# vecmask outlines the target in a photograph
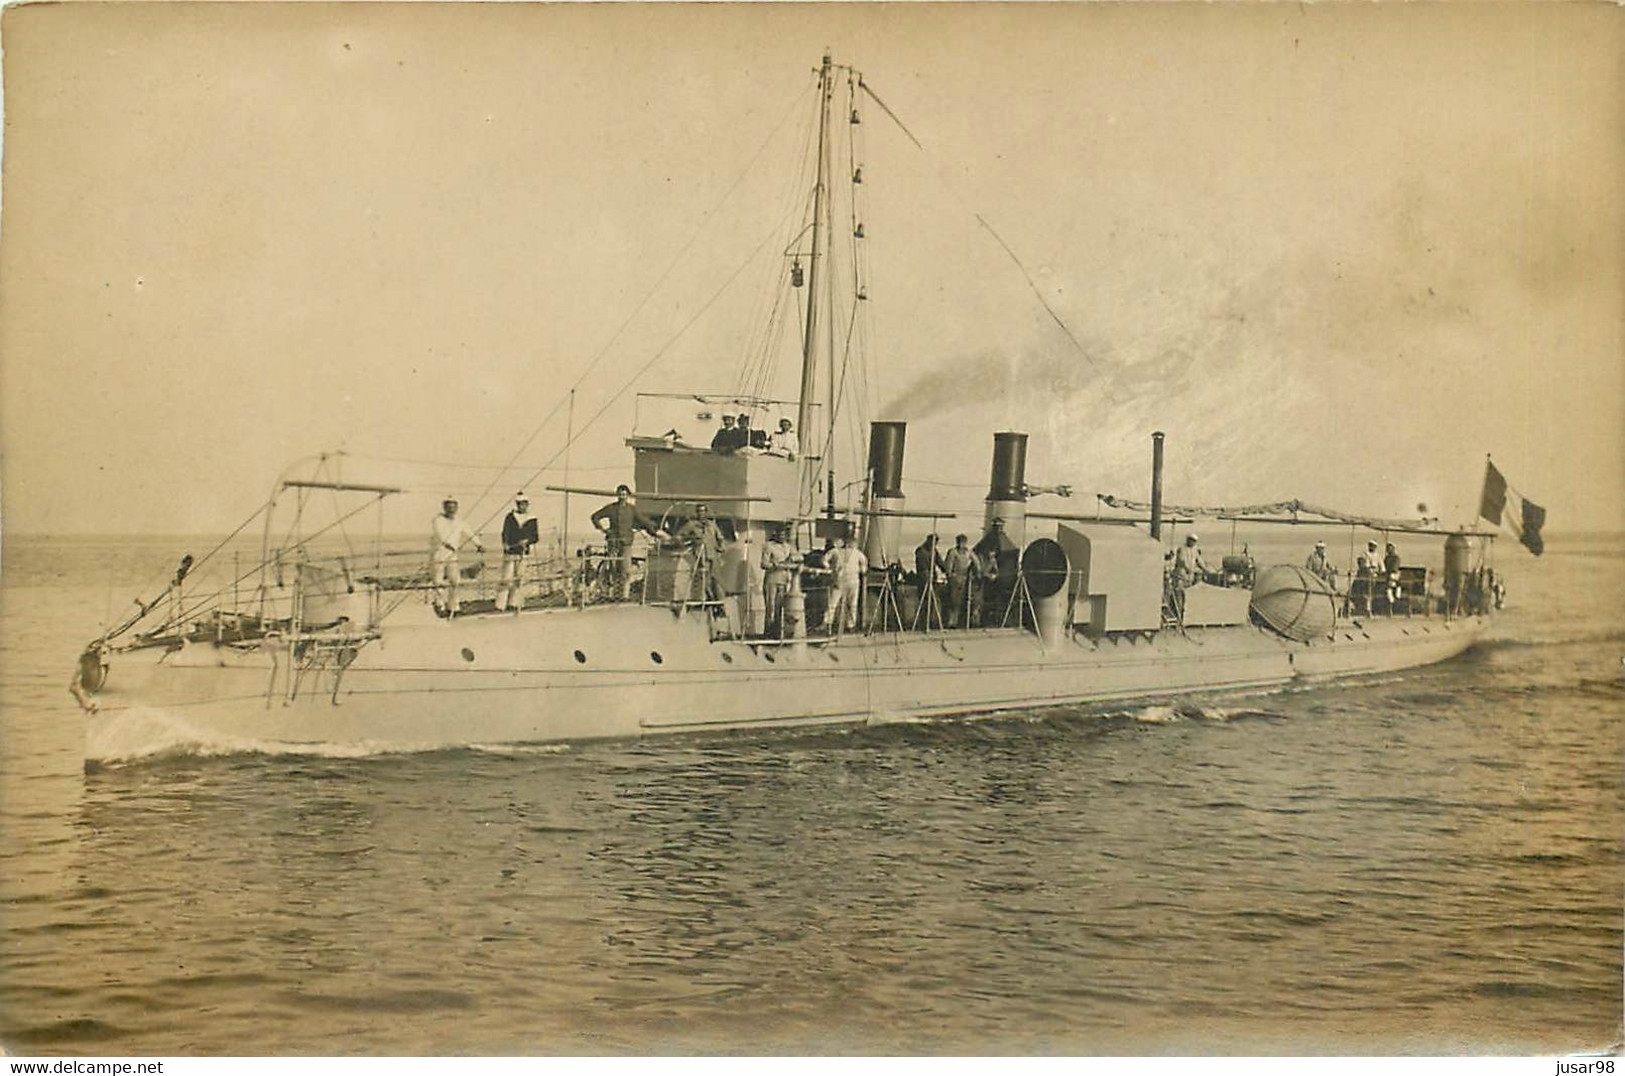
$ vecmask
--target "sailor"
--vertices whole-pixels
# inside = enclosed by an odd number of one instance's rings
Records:
[[[1357,557],[1357,572],[1360,577],[1373,578],[1381,572],[1381,557],[1378,551],[1378,544],[1374,541],[1368,541],[1364,552]]]
[[[715,433],[710,447],[712,452],[731,452],[736,446],[735,416],[725,413],[722,417],[722,425]]]
[[[766,630],[771,635],[783,637],[783,613],[785,599],[791,588],[795,566],[798,560],[795,550],[788,543],[789,529],[787,524],[778,524],[773,528],[771,538],[763,545],[759,561],[763,576],[763,592]]]
[[[767,430],[751,428],[749,413],[742,413],[738,418],[736,428],[736,436],[742,441],[740,448],[749,448],[764,451],[768,448],[769,440]]]
[[[1325,541],[1317,541],[1311,554],[1305,562],[1305,568],[1312,574],[1329,584],[1333,584],[1336,576],[1336,569],[1330,562],[1327,555],[1327,547]]]
[[[917,583],[922,587],[935,583],[944,582],[946,578],[944,561],[937,549],[937,535],[933,533],[927,535],[915,551],[915,570]]]
[[[1176,618],[1183,624],[1185,606],[1185,593],[1188,588],[1205,578],[1208,568],[1201,554],[1198,534],[1187,534],[1184,545],[1175,553],[1171,582],[1171,595]]]
[[[1186,536],[1184,545],[1176,552],[1174,569],[1175,583],[1180,589],[1184,589],[1202,580],[1209,570],[1201,554],[1198,535],[1193,533]]]
[[[1402,592],[1400,577],[1402,561],[1393,542],[1386,545],[1383,561],[1383,575],[1390,612],[1394,611],[1400,603]]]
[[[458,588],[460,570],[458,557],[461,547],[471,542],[477,551],[483,553],[483,546],[479,539],[457,515],[459,505],[456,499],[449,496],[442,501],[442,512],[432,521],[433,545],[431,557],[435,609],[438,615],[449,617],[454,616],[460,611]]]
[[[721,602],[721,590],[716,575],[716,567],[724,548],[724,539],[716,522],[711,518],[708,505],[701,501],[696,508],[695,515],[677,533],[676,537],[690,552],[694,577],[702,581],[704,600],[711,602]]]
[[[805,624],[817,628],[828,631],[827,616],[831,591],[830,587],[829,558],[834,553],[834,542],[827,539],[822,547],[809,550],[802,559],[801,570],[801,580],[805,603]]]
[[[977,580],[979,566],[975,553],[969,548],[967,535],[960,534],[955,536],[955,545],[943,558],[943,567],[947,578],[946,597],[949,627],[968,626],[970,622],[969,613],[969,599],[971,590]]]
[[[797,458],[800,452],[799,439],[793,428],[793,424],[789,418],[779,418],[778,429],[772,438],[772,451],[793,460]]]
[[[523,490],[515,496],[515,507],[505,518],[502,531],[503,553],[501,582],[497,591],[495,606],[498,611],[505,611],[510,602],[516,612],[523,609],[524,563],[531,550],[539,541],[539,523],[529,512],[529,501]]]
[[[838,545],[826,555],[825,562],[835,578],[829,614],[828,629],[837,636],[843,628],[850,630],[856,627],[863,581],[869,566],[867,558],[861,550],[851,545],[849,538],[843,535],[838,541]]]
[[[984,548],[979,545],[973,552],[976,562],[973,572],[974,584],[970,587],[969,606],[969,626],[989,627],[995,616],[989,611],[999,608],[997,597],[998,570],[997,555],[990,549]]]
[[[1381,558],[1376,541],[1368,541],[1365,549],[1356,559],[1356,575],[1350,586],[1350,597],[1354,615],[1369,615],[1371,611],[1371,599],[1378,577],[1382,572]]]
[[[641,513],[636,507],[629,486],[621,484],[616,487],[616,501],[602,507],[591,516],[592,524],[605,533],[609,565],[618,578],[620,600],[629,599],[632,571],[633,537],[639,528],[652,535],[659,532],[658,524]]]
[[[928,594],[940,620],[942,595],[942,584],[946,582],[945,562],[937,549],[937,534],[928,534],[915,551],[915,574],[922,604],[926,603]]]
[[[1002,617],[1013,593],[1019,570],[1019,553],[1005,531],[1005,519],[995,516],[988,531],[974,548],[979,558],[983,585],[983,616],[987,624],[994,626]]]

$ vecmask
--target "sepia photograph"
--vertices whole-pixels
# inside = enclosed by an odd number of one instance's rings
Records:
[[[1556,1056],[1620,1051],[1625,1000],[1625,26],[1618,5],[1329,3],[158,3],[14,3],[0,15],[4,121],[0,186],[0,1053],[25,1057],[786,1056]]]

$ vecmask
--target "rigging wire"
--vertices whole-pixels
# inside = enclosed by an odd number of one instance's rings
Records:
[[[861,303],[865,314],[857,324],[856,344],[861,360],[856,368],[857,378],[856,395],[861,422],[867,426],[875,411],[871,381],[870,351],[869,346],[873,317],[870,304],[874,301],[875,291],[874,258],[870,257],[874,240],[870,238],[865,241],[862,253],[861,293],[870,297],[869,301]],[[869,217],[869,188],[860,182],[861,173],[868,156],[866,148],[866,135],[860,127],[855,131],[852,152],[852,186],[860,221]]]
[[[351,452],[347,454],[353,459],[431,467],[452,470],[493,471],[524,471],[530,464],[519,465],[483,464],[458,462]],[[572,465],[572,471],[607,471],[624,469],[618,466],[597,468],[588,468]]]
[[[355,550],[347,531],[343,526],[341,520],[339,526],[340,533],[344,542],[348,558],[355,559]],[[335,514],[339,511],[341,506],[338,497],[337,488],[329,491]],[[336,465],[334,469],[334,480],[342,483],[342,467]]]
[[[984,487],[985,483],[976,482],[972,483],[952,482],[923,479],[909,475],[906,481],[911,484],[918,484],[948,488],[979,489]]]
[[[1084,358],[1093,366],[1099,362],[1083,345],[1065,322],[1047,301],[1026,267],[1010,246],[981,213],[974,210],[942,176],[937,170],[933,169],[933,174],[940,184],[988,233],[1016,266],[1032,293],[1050,317]],[[858,84],[922,153],[926,152],[924,145],[863,80]]]
[[[264,503],[245,519],[229,534],[193,564],[188,574],[195,573],[222,549],[239,535],[271,506],[273,499],[268,499]],[[103,643],[124,633],[147,617],[152,610],[156,608],[162,596],[160,595],[150,603],[143,603],[137,598],[136,603],[140,611],[117,628],[107,631],[98,639],[98,643]],[[139,590],[146,590],[145,583]],[[166,569],[164,576],[171,574]]]
[[[769,395],[769,388],[776,379],[778,358],[783,354],[782,346],[792,304],[785,301],[783,273],[792,274],[790,293],[794,298],[793,306],[798,316],[798,325],[804,313],[798,289],[794,284],[794,267],[786,265],[781,268],[781,277],[776,282],[774,316],[763,338],[749,384],[754,395]],[[816,169],[816,162],[807,160],[813,150],[813,124],[810,117],[802,152],[803,164],[786,193],[788,208],[785,218],[793,218],[793,223],[805,221],[812,211],[813,193],[810,189],[798,196],[805,185],[802,181],[808,169]],[[789,239],[784,249],[797,265],[801,255],[791,252],[810,228],[810,224],[802,224]],[[798,345],[797,355],[804,349]]]
[[[722,296],[777,233],[778,224],[749,254],[736,269],[701,307],[590,416],[544,464],[524,479],[521,485],[528,485],[545,472],[633,386]],[[502,509],[498,507],[474,529],[477,534],[493,522]],[[395,610],[411,594],[407,591],[380,614],[382,618]]]
[[[838,386],[835,396],[838,413],[842,411],[843,405],[846,401],[846,379],[852,356],[851,342],[852,334],[858,320],[858,304],[854,303],[848,326]]]
[[[524,484],[531,483],[556,460],[622,397],[698,320],[706,314],[765,247],[774,236],[771,232],[746,257],[715,293],[645,362],[616,390],[544,465],[538,468],[524,480]],[[482,530],[495,519],[500,508],[485,519],[477,530]]]
[[[736,383],[742,394],[765,395],[765,389],[759,387],[747,390],[747,386],[765,386],[771,374],[778,344],[782,337],[782,325],[785,308],[784,276],[790,272],[790,261],[798,258],[792,250],[807,228],[803,226],[788,238],[781,259],[781,273],[768,281],[768,290],[762,305],[768,309],[766,320],[752,326]],[[812,112],[804,115],[796,158],[802,166],[787,176],[781,193],[776,202],[785,206],[785,217],[792,215],[798,204],[805,205],[809,196],[801,193],[806,188],[803,180],[810,163],[816,125]]]
[[[858,167],[857,139],[861,125],[857,104],[856,74],[848,68],[846,113],[852,120],[846,124],[846,160],[842,162],[848,182],[830,192],[830,220],[842,220],[845,230],[844,243],[830,243],[829,281],[836,280],[840,254],[843,250],[850,261],[843,274],[850,282],[850,309],[847,328],[840,341],[841,357],[838,373],[834,365],[835,347],[832,333],[830,376],[834,409],[829,419],[829,430],[840,431],[852,456],[854,469],[858,471],[862,459],[863,423],[866,401],[848,393],[848,378],[855,361],[860,372],[866,367],[862,348],[854,349],[854,342],[862,343],[867,337],[860,331],[865,322],[865,291],[864,224],[859,202],[859,183],[855,181]],[[837,323],[835,317],[839,305],[832,287],[829,295],[832,312],[831,329]]]
[[[330,454],[322,453],[317,455],[304,457],[288,467],[278,477],[276,489],[271,497],[267,499],[225,537],[189,566],[187,574],[194,577],[223,549],[240,535],[253,522],[273,507],[277,493],[282,489],[283,476],[313,460],[317,462],[319,470]],[[140,611],[117,628],[103,634],[98,641],[103,642],[122,634],[146,618],[157,606],[161,595],[148,604],[136,599],[135,603]],[[259,570],[265,565],[261,561],[249,574]],[[170,574],[167,570],[155,577],[161,579]],[[148,583],[143,582],[138,592],[146,590]],[[340,452],[333,455],[344,455]]]
[[[796,109],[802,98],[811,90],[810,86],[802,89],[790,102],[779,119],[723,194],[708,212],[659,277],[622,323],[593,357],[570,387],[571,392],[580,387],[648,304],[692,248],[701,235],[705,234],[709,223],[727,202]],[[510,465],[524,453],[558,412],[566,397],[562,397],[509,460]],[[496,486],[498,479],[493,479],[479,495],[470,509],[470,517]],[[525,482],[533,481],[534,475]]]
[[[802,179],[808,169],[816,173],[817,163],[815,157],[812,129],[815,125],[810,124],[807,139],[802,151],[803,161],[802,171],[796,174],[787,196],[791,206],[787,217],[795,213],[798,203],[801,211],[794,219],[798,221],[808,221],[816,206],[816,191],[810,188],[798,197],[796,192],[804,187]],[[767,395],[767,387],[776,372],[775,363],[780,350],[789,309],[787,304],[781,311],[779,321],[769,339],[765,340],[754,374],[757,395]],[[811,223],[803,223],[790,238],[784,250],[798,263],[800,253],[791,253],[812,227]],[[797,287],[790,290],[796,293],[795,302],[799,325],[805,313]],[[797,355],[804,353],[805,343],[798,331]],[[777,295],[782,298],[783,293],[781,284]]]
[[[150,632],[143,634],[152,635],[172,625],[179,627],[200,612],[223,600],[226,593],[232,588],[252,578],[272,561],[268,556],[244,573],[188,606]],[[303,547],[348,519],[370,508],[385,495],[368,499],[300,541],[297,546]]]
[[[870,256],[872,238],[866,237],[860,242],[854,237],[854,302],[857,313],[854,319],[854,335],[847,345],[849,351],[856,348],[855,385],[853,392],[856,460],[862,460],[864,436],[872,417],[869,383],[870,369],[868,342],[871,322],[870,305],[873,282],[873,260]],[[865,127],[858,122],[849,125],[849,197],[856,226],[853,234],[865,226],[868,216],[868,189],[860,180],[863,164],[867,157]],[[850,105],[855,118],[858,114],[859,92],[862,77],[854,72],[849,78]]]
[[[799,256],[793,253],[793,249],[808,228],[803,225],[787,239],[784,254],[790,261],[781,261],[781,279],[775,281],[773,296],[773,316],[761,340],[756,372],[753,381],[758,386],[756,395],[766,394],[764,387],[770,383],[783,331],[784,319],[788,309],[782,282],[783,274],[793,273],[792,265],[799,264]],[[786,208],[786,217],[794,215],[797,206],[807,207],[811,194],[804,180],[809,171],[815,168],[812,157],[816,140],[817,122],[812,110],[808,110],[803,117],[799,151],[795,159],[802,163],[799,168],[787,176],[780,201]],[[806,211],[796,216],[796,221],[805,220]]]

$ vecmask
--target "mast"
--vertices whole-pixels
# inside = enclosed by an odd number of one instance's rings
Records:
[[[823,55],[819,78],[820,113],[808,288],[808,294],[797,424],[798,436],[804,439],[804,451],[811,448],[810,414],[815,390],[816,358],[816,332],[818,328],[820,263],[822,258],[823,224],[828,174],[828,125],[833,88],[831,55],[827,52]],[[816,468],[808,465],[805,480],[807,502],[811,504]],[[822,455],[829,456],[830,447],[827,436]]]
[[[826,348],[827,398],[827,410],[822,454],[826,475],[826,518],[835,519],[835,484],[833,448],[836,426],[837,382],[835,328],[837,324],[834,280],[835,266],[833,241],[827,259],[831,262],[825,287],[825,299],[827,306]],[[833,225],[834,208],[833,204],[826,209]],[[826,101],[824,116],[827,120],[829,108]]]

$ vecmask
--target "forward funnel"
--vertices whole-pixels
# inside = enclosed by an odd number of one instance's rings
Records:
[[[886,513],[901,513],[906,505],[902,486],[906,431],[906,423],[899,421],[872,421],[868,464],[869,486],[869,514],[865,518],[863,550],[871,565],[878,568],[901,561],[900,539],[902,517]]]

